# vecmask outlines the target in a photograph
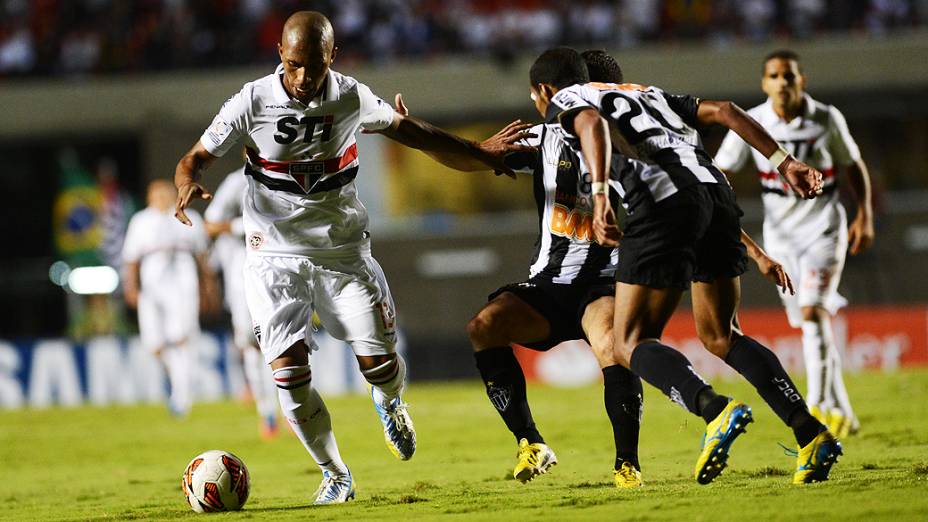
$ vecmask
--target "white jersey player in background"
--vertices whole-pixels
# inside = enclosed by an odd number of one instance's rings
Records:
[[[174,416],[185,416],[192,406],[194,370],[196,366],[196,352],[192,342],[200,333],[199,318],[201,290],[208,293],[211,275],[205,260],[208,240],[203,226],[183,227],[172,215],[176,191],[168,180],[157,180],[150,183],[147,192],[148,207],[134,214],[129,223],[123,247],[124,273],[124,295],[128,306],[138,309],[138,321],[142,345],[158,357],[164,365],[170,382],[169,409]],[[202,225],[202,219],[194,212],[189,218],[198,225]]]
[[[337,52],[330,20],[316,11],[299,11],[286,20],[278,50],[282,64],[272,74],[249,83],[227,101],[197,143],[179,161],[174,178],[179,191],[176,207],[177,219],[189,225],[185,210],[193,198],[211,199],[211,195],[197,182],[203,170],[238,144],[245,144],[248,184],[243,204],[244,227],[248,253],[245,272],[246,297],[264,360],[271,365],[282,411],[324,474],[314,502],[318,504],[345,502],[355,496],[353,479],[339,453],[326,407],[310,380],[311,313],[315,310],[328,333],[351,344],[363,375],[372,386],[372,397],[389,447],[402,461],[411,458],[416,448],[415,430],[401,397],[407,368],[396,352],[395,312],[392,297],[379,265],[371,255],[367,212],[357,197],[354,181],[360,167],[355,136],[360,129],[378,132],[412,148],[456,154],[462,162],[477,162],[511,174],[503,162],[504,154],[529,147],[513,144],[524,134],[519,132],[478,143],[452,136],[416,118],[399,115],[364,84],[330,69]]]
[[[244,271],[246,252],[242,211],[242,204],[247,184],[243,167],[228,174],[213,194],[213,198],[204,214],[206,231],[213,242],[213,258],[217,260],[222,272],[225,303],[231,315],[234,345],[241,351],[244,373],[260,418],[260,435],[266,439],[272,438],[278,434],[277,414],[278,406],[276,389],[271,372],[264,361],[254,334],[252,320],[246,303],[244,283]]]
[[[869,174],[842,114],[834,107],[817,101],[804,92],[805,82],[797,54],[784,50],[769,54],[764,61],[762,87],[769,100],[748,111],[776,140],[798,159],[820,170],[824,176],[824,194],[812,200],[800,199],[784,185],[767,159],[749,147],[734,133],[729,132],[715,158],[716,163],[724,170],[737,170],[750,163],[757,169],[762,187],[765,213],[763,232],[764,245],[770,255],[781,261],[796,282],[796,295],[782,295],[791,326],[802,328],[802,340],[808,379],[807,398],[813,413],[827,424],[832,432],[841,437],[857,431],[859,424],[851,406],[841,373],[841,358],[834,339],[831,318],[846,302],[837,292],[848,246],[852,255],[870,248],[874,238]],[[836,181],[838,169],[844,169],[853,189],[857,205],[856,215],[848,230],[846,212],[839,200]]]

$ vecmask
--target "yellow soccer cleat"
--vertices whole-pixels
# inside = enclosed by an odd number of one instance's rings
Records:
[[[829,417],[826,412],[817,406],[809,406],[809,413],[817,420],[824,425],[828,427]]]
[[[830,470],[833,465],[844,452],[840,443],[830,431],[821,432],[807,445],[799,449],[797,456],[797,469],[793,477],[793,484],[802,484],[828,480]]]
[[[625,461],[618,470],[614,470],[614,480],[616,487],[622,489],[639,487],[643,486],[643,483],[640,471],[635,468],[630,462]]]
[[[535,443],[531,444],[524,438],[519,441],[518,462],[514,469],[513,474],[514,478],[525,484],[538,475],[546,473],[550,467],[557,464],[557,459],[555,453],[546,445],[542,443]]]
[[[851,433],[854,422],[854,419],[845,415],[843,411],[836,409],[834,409],[829,412],[827,426],[829,431],[839,439],[843,439],[849,436]]]
[[[702,450],[696,464],[694,476],[699,484],[708,484],[718,476],[727,465],[728,454],[732,443],[740,434],[744,433],[747,424],[753,422],[752,412],[750,407],[740,402],[732,400],[714,420],[707,425],[702,444]]]

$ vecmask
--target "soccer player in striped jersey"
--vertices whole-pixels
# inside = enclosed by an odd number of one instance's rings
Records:
[[[213,196],[198,182],[201,172],[238,144],[245,144],[248,185],[243,202],[243,222],[248,251],[245,272],[245,291],[254,329],[266,363],[271,364],[283,414],[324,474],[314,502],[318,504],[342,503],[355,497],[354,481],[339,453],[326,407],[310,380],[311,312],[316,311],[328,333],[351,344],[362,373],[372,387],[372,398],[389,449],[402,461],[412,457],[416,447],[415,431],[401,394],[405,386],[406,364],[396,353],[395,308],[383,272],[371,254],[367,212],[357,197],[354,181],[360,168],[355,134],[361,129],[375,131],[408,146],[429,151],[450,151],[493,170],[510,171],[503,163],[504,154],[526,148],[503,139],[476,143],[449,134],[418,119],[399,115],[365,85],[330,68],[337,53],[332,25],[323,14],[313,11],[299,11],[286,20],[278,48],[281,63],[273,73],[249,83],[227,101],[194,146],[179,160],[174,177],[178,192],[175,215],[182,223],[191,224],[184,211],[193,198],[209,199]]]
[[[837,436],[842,437],[857,431],[859,424],[850,403],[841,372],[841,358],[834,339],[831,318],[846,302],[837,291],[849,243],[852,256],[869,248],[874,238],[869,173],[843,116],[837,108],[820,102],[805,93],[805,80],[798,55],[786,49],[769,54],[763,61],[762,89],[768,96],[767,101],[747,111],[785,148],[797,158],[821,170],[824,175],[824,194],[812,200],[800,199],[782,183],[765,157],[749,147],[736,133],[729,132],[714,160],[724,170],[737,170],[748,164],[756,168],[762,188],[765,213],[764,226],[764,247],[783,262],[796,279],[798,292],[795,296],[782,296],[791,326],[802,329],[802,341],[808,381],[807,398],[813,413],[825,422]],[[837,171],[842,168],[854,190],[857,207],[856,216],[848,229],[846,214],[837,194]]]
[[[247,187],[247,180],[242,167],[227,174],[216,190],[204,214],[206,232],[213,240],[212,257],[217,260],[222,272],[225,303],[231,315],[234,345],[241,352],[244,374],[260,419],[259,432],[264,439],[274,438],[278,432],[277,414],[278,406],[276,387],[270,370],[265,363],[253,331],[252,323],[246,301],[243,275],[246,257],[246,251],[242,213],[242,203]]]
[[[793,429],[799,448],[794,484],[826,479],[842,448],[835,437],[813,416],[774,353],[738,330],[735,318],[740,295],[740,276],[746,268],[745,247],[741,244],[740,211],[728,182],[704,151],[694,125],[716,123],[726,125],[771,159],[793,188],[809,198],[821,191],[821,173],[792,158],[756,123],[730,102],[705,102],[690,96],[672,96],[657,88],[631,84],[589,84],[583,59],[572,48],[553,48],[541,54],[530,71],[531,91],[537,107],[551,122],[558,121],[572,147],[582,154],[592,174],[594,203],[593,226],[598,243],[615,246],[622,240],[622,254],[616,271],[615,354],[617,360],[708,424],[694,475],[699,484],[709,483],[724,470],[732,442],[753,419],[749,406],[718,394],[696,373],[684,355],[659,341],[663,330],[687,287],[691,290],[697,331],[704,345],[750,381],[778,416]],[[612,160],[611,128],[616,131],[619,150],[650,161],[661,168],[657,175],[623,177],[621,181],[628,218],[620,232],[605,187]]]
[[[527,280],[503,286],[489,296],[488,302],[467,325],[478,368],[485,383],[488,396],[517,441],[519,450],[513,476],[525,484],[557,462],[554,452],[545,442],[534,422],[527,397],[524,374],[510,346],[515,343],[543,352],[567,340],[582,339],[589,343],[603,373],[605,408],[612,425],[616,453],[613,472],[614,484],[620,488],[642,486],[642,481],[637,449],[643,398],[640,379],[615,361],[612,338],[615,287],[614,275],[619,252],[614,248],[595,244],[592,235],[591,175],[581,159],[558,133],[556,122],[526,127],[528,135],[521,143],[533,146],[534,150],[509,155],[507,163],[514,171],[533,175],[533,191],[539,215],[539,236]],[[602,51],[589,51],[583,54],[594,81],[621,83],[622,73],[617,63],[598,60]],[[751,252],[763,274],[786,288],[789,282],[779,265],[758,248]],[[616,185],[625,170],[645,172],[656,168],[617,153],[613,157],[610,183]],[[398,95],[396,111],[406,114],[407,110]],[[618,192],[612,190],[613,204],[619,204]]]

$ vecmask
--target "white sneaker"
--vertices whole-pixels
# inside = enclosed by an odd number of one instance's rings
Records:
[[[323,479],[316,493],[316,498],[313,504],[320,505],[343,503],[355,498],[355,490],[350,472],[344,475],[337,475],[333,474],[328,471],[323,471]]]
[[[386,408],[381,406],[378,401],[374,400],[375,409],[383,425],[385,440],[392,453],[401,460],[409,460],[416,451],[416,437],[415,430],[407,409],[408,405],[398,397],[390,401]]]

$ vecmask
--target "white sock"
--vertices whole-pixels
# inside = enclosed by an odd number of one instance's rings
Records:
[[[345,474],[349,471],[340,456],[331,424],[331,419],[323,401],[316,390],[311,387],[311,373],[309,365],[279,368],[272,373],[278,390],[278,396],[283,414],[287,418],[296,434],[320,468],[335,474]]]
[[[193,399],[193,384],[192,380],[195,361],[193,350],[190,349],[189,343],[185,342],[168,347],[163,351],[162,356],[167,372],[170,385],[170,394],[168,400],[172,411],[181,415],[186,415],[191,410]]]
[[[829,364],[831,365],[833,378],[832,381],[832,390],[835,401],[835,406],[840,409],[844,416],[850,419],[855,417],[850,401],[848,393],[843,380],[842,363],[841,356],[835,343],[829,351]]]
[[[269,366],[265,364],[262,354],[256,347],[245,347],[242,353],[243,357],[243,368],[247,383],[254,399],[259,416],[263,419],[277,416],[278,403],[277,398],[277,389],[274,384],[272,371]]]
[[[824,412],[833,406],[832,387],[832,375],[831,366],[828,361],[828,346],[834,344],[830,323],[828,320],[821,322],[803,321],[801,327],[803,335],[802,340],[803,350],[808,382],[806,397],[807,404],[811,407],[817,407]]]
[[[388,361],[376,367],[361,371],[364,376],[372,386],[372,399],[382,406],[386,407],[392,400],[399,397],[405,387],[406,367],[405,361],[398,353],[395,358]]]

